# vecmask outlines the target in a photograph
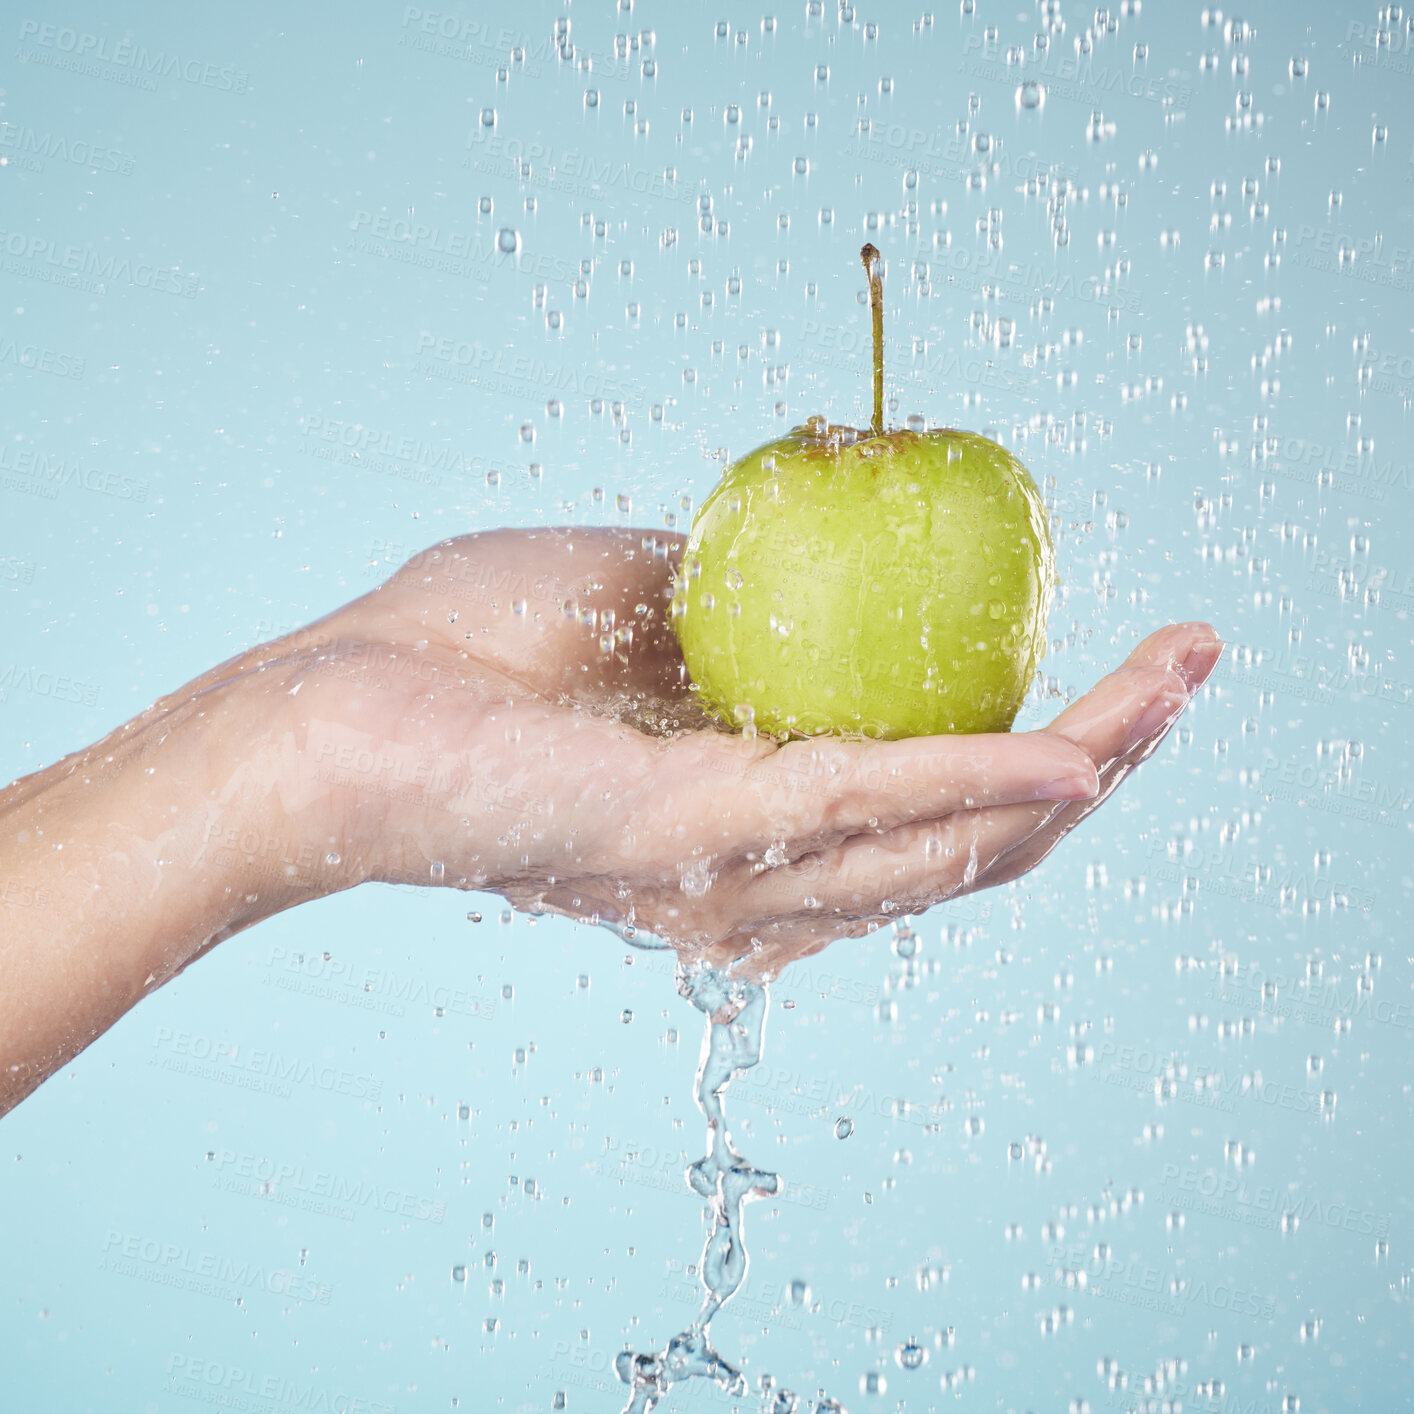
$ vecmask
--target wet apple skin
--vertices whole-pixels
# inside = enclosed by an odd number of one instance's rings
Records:
[[[894,739],[919,735],[1009,731],[1045,648],[1045,624],[1055,582],[1054,554],[1041,494],[1024,466],[1003,447],[977,434],[953,430],[891,432],[879,437],[815,420],[733,462],[697,513],[676,579],[671,616],[693,684],[704,707],[735,728],[753,722],[758,732],[778,737],[834,733]]]

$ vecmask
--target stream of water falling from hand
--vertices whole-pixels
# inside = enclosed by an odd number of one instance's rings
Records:
[[[679,964],[676,975],[677,991],[706,1015],[706,1030],[696,1078],[695,1098],[708,1123],[708,1153],[686,1171],[691,1188],[708,1201],[712,1225],[699,1266],[704,1288],[704,1303],[690,1327],[670,1339],[664,1351],[649,1353],[622,1352],[616,1359],[616,1373],[632,1390],[623,1414],[648,1414],[674,1382],[695,1377],[712,1379],[732,1395],[745,1395],[746,1381],[740,1370],[721,1358],[709,1343],[709,1324],[716,1313],[742,1285],[748,1264],[742,1229],[744,1204],[754,1198],[775,1195],[781,1187],[778,1174],[753,1167],[733,1146],[726,1124],[723,1095],[731,1079],[756,1065],[761,1058],[768,993],[764,986],[730,978],[726,972],[700,964]]]

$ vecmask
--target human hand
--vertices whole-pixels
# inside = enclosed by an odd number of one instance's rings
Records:
[[[337,844],[344,886],[365,879],[495,890],[519,907],[657,935],[682,951],[761,977],[840,938],[1017,877],[1035,866],[1151,753],[1215,664],[1223,646],[1206,624],[1173,625],[1148,637],[1121,667],[1041,731],[886,741],[748,739],[715,726],[696,705],[666,613],[682,537],[635,530],[551,529],[470,534],[424,551],[374,591],[261,654],[268,665],[286,665],[276,714],[302,745],[284,756],[284,822]]]

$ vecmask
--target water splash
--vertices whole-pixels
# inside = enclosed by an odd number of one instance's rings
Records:
[[[695,1098],[708,1123],[708,1153],[687,1170],[687,1181],[693,1190],[709,1201],[712,1225],[699,1266],[705,1291],[702,1308],[689,1328],[671,1339],[662,1353],[621,1352],[616,1361],[616,1372],[633,1389],[623,1414],[648,1414],[674,1382],[694,1377],[710,1378],[734,1397],[746,1394],[746,1381],[740,1370],[721,1358],[708,1342],[708,1327],[716,1313],[742,1285],[749,1264],[742,1231],[743,1209],[747,1201],[779,1192],[779,1175],[753,1167],[733,1146],[726,1124],[723,1093],[731,1080],[760,1062],[769,997],[765,986],[731,978],[724,971],[701,964],[678,964],[676,989],[708,1018],[696,1080]]]

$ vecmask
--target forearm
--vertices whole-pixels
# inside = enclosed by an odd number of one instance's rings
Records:
[[[286,841],[274,839],[276,859],[270,859],[271,809],[260,760],[281,744],[242,725],[251,715],[231,698],[249,688],[237,683],[203,692],[195,683],[95,744],[0,793],[0,1115],[88,1045],[148,993],[165,983],[212,943],[299,901],[342,885],[320,875],[304,846],[290,865]]]

